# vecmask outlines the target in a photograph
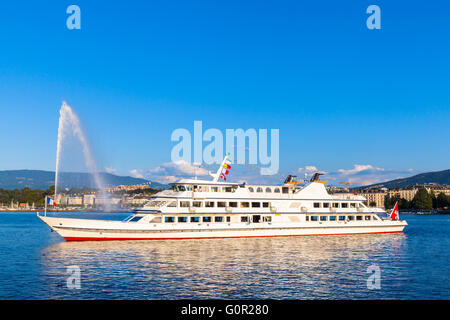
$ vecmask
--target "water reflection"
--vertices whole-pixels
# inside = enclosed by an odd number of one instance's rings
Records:
[[[155,241],[61,242],[43,249],[42,262],[48,295],[54,298],[73,298],[163,299],[225,299],[268,298],[272,299],[353,298],[382,298],[384,290],[374,292],[367,289],[367,266],[377,263],[383,271],[401,266],[407,234],[391,234],[387,235],[367,235],[236,239]],[[65,289],[66,266],[77,265],[81,267],[82,289],[76,291]]]

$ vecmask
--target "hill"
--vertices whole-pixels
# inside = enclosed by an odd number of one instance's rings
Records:
[[[431,183],[435,183],[443,185],[450,185],[450,169],[441,171],[422,173],[407,178],[397,179],[381,183],[379,183],[363,187],[364,188],[377,187],[396,188],[402,188],[408,186],[419,184]]]
[[[55,183],[55,172],[38,170],[6,170],[4,171],[0,171],[0,188],[7,189],[21,189],[25,187],[28,187],[32,189],[47,189]],[[92,175],[88,173],[62,172],[59,176],[59,185],[63,188],[79,188],[88,187],[95,188],[94,180]],[[109,186],[142,184],[148,182],[148,180],[126,176],[119,176],[103,172],[99,174],[104,183]],[[157,188],[164,187],[164,185],[154,182],[152,182],[151,186]]]

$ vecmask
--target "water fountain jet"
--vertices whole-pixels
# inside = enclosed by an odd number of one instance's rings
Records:
[[[70,133],[74,136],[77,137],[81,144],[85,163],[89,173],[93,176],[95,187],[101,191],[105,187],[98,173],[97,167],[88,144],[86,137],[81,127],[79,118],[69,105],[63,100],[60,111],[57,144],[56,164],[55,175],[55,201],[58,190],[59,174],[63,142],[66,136]]]

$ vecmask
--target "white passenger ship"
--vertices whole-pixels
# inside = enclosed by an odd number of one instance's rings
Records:
[[[322,235],[336,235],[394,233],[402,232],[407,223],[398,219],[398,214],[390,216],[383,209],[366,207],[364,197],[351,194],[329,194],[322,181],[318,181],[318,173],[303,186],[293,181],[290,175],[282,186],[268,185],[252,185],[218,181],[223,169],[224,161],[212,180],[186,179],[171,184],[171,189],[159,192],[145,205],[124,221],[115,221],[37,216],[68,241],[97,240],[147,240],[272,237]]]

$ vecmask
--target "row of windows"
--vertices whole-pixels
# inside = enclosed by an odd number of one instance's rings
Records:
[[[341,215],[339,216],[306,216],[306,221],[354,221],[356,217],[357,222],[358,221],[362,221],[363,219],[367,221],[373,220],[377,220],[375,216],[365,215],[366,216],[359,215],[355,217],[356,216],[350,215]]]
[[[263,193],[261,192],[270,193],[279,193],[281,192],[279,187],[272,188],[268,187],[267,186],[263,192],[263,187],[257,187],[256,190],[257,193]],[[282,189],[283,193],[288,193],[288,189],[287,187],[283,187]],[[248,188],[249,192],[255,192],[255,188],[254,187],[250,187]]]
[[[235,186],[227,186],[221,187],[217,186],[197,185],[178,185],[172,187],[172,190],[181,192],[185,191],[204,192],[234,192],[237,187]],[[253,192],[262,193],[262,192],[269,193],[288,193],[290,188],[285,187],[279,188],[281,187],[248,187],[249,192]]]
[[[270,207],[270,203],[268,202],[242,202],[232,201],[228,202],[224,201],[204,201],[206,202],[200,201],[180,201],[180,207],[208,207],[206,208],[220,207],[224,208],[226,207],[237,208],[238,206],[241,208],[259,208],[261,207],[266,208]]]
[[[235,186],[229,186],[223,187],[215,186],[195,185],[179,185],[177,186],[173,186],[171,189],[175,191],[179,191],[181,192],[185,191],[204,192],[233,192],[237,189],[236,188]]]
[[[331,202],[333,203],[327,202],[314,202],[313,205],[314,208],[331,208],[329,207],[336,208],[356,208],[358,207],[358,203],[356,203],[350,202],[352,203],[344,202]]]
[[[230,222],[232,217],[228,216],[225,217],[221,216],[205,216],[201,217],[197,216],[188,217],[184,216],[179,217],[169,216],[164,216],[164,223],[176,223],[174,222],[183,223],[198,223],[202,222],[207,223],[216,222],[214,223]],[[311,222],[320,221],[361,221],[363,220],[368,221],[373,220],[377,220],[376,216],[366,215],[342,215],[336,216],[332,215],[328,216],[327,215],[319,216],[314,215],[310,216],[306,215],[306,221],[313,221]],[[245,216],[241,216],[240,219],[242,223],[249,223],[272,222],[272,216],[250,215]],[[155,217],[150,223],[154,223],[161,222],[161,217]],[[131,222],[136,222],[143,218],[141,217],[135,217],[129,220]]]
[[[170,216],[166,216],[164,220],[167,223],[173,223],[177,221],[179,223],[187,223],[188,221],[194,223],[204,222],[209,223],[213,221],[219,223],[222,222],[230,222],[231,218],[232,217],[224,217],[227,219],[223,219],[225,218],[221,216],[215,216],[213,220],[212,217],[208,216],[200,217],[196,216],[192,217],[178,217],[178,218]]]
[[[215,217],[208,216],[198,217],[200,216],[186,217],[180,217],[166,216],[164,219],[165,223],[176,223],[174,222],[183,223],[187,223],[188,221],[192,223],[199,223],[201,222],[210,223],[214,221],[215,223],[230,222],[232,217],[228,216],[225,217],[221,216],[213,216]],[[264,222],[271,222],[273,217],[269,216],[254,215],[252,216],[241,216],[241,222],[251,222],[255,223]]]
[[[180,201],[179,206],[182,207],[193,207],[200,208],[204,207],[208,208],[212,208],[216,207],[221,208],[231,207],[232,208],[267,208],[271,207],[271,202],[256,202],[240,201],[242,202],[234,201]],[[353,208],[362,207],[362,204],[357,203],[353,202],[349,203],[345,202],[339,203],[341,202],[314,202],[313,205],[314,208]],[[161,201],[157,200],[155,201],[151,201],[146,205],[149,207],[154,207],[159,208],[163,206],[172,207],[177,207],[177,201]]]

